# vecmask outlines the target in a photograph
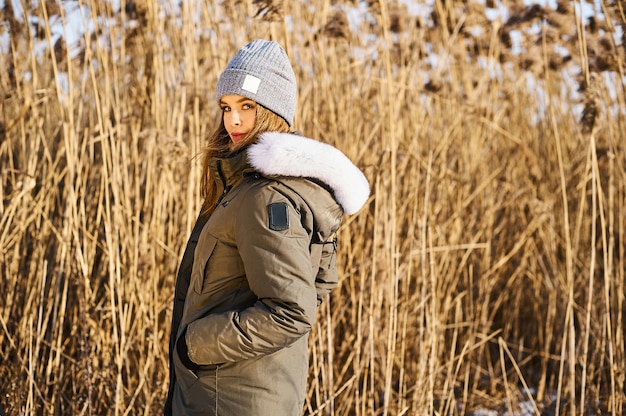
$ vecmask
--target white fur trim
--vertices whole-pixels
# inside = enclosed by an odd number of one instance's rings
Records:
[[[370,192],[369,184],[363,173],[339,150],[328,144],[304,137],[287,133],[268,132],[260,135],[259,140],[248,148],[248,158],[252,166],[262,174],[277,176],[311,177],[320,180],[333,189],[335,198],[346,214],[353,214],[359,211],[368,199]]]

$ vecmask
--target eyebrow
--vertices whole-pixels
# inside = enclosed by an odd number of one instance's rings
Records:
[[[240,103],[246,101],[255,102],[255,101],[246,97],[242,97],[236,101],[236,103]],[[228,103],[227,103],[222,100],[220,100],[220,105],[228,105]]]

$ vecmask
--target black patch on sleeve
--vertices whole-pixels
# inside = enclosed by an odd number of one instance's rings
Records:
[[[268,205],[269,223],[269,229],[277,231],[283,231],[289,229],[290,225],[289,218],[289,209],[287,203],[283,202],[276,202]]]

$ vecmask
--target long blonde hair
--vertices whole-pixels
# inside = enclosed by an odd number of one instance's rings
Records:
[[[257,103],[256,114],[256,121],[253,128],[242,140],[236,144],[230,139],[223,122],[223,115],[221,116],[219,125],[208,138],[208,142],[203,152],[202,161],[201,195],[204,199],[202,210],[202,214],[210,214],[213,210],[219,196],[217,187],[209,169],[209,163],[214,157],[226,158],[256,141],[261,133],[270,131],[281,132],[289,132],[290,128],[286,121],[278,115]]]

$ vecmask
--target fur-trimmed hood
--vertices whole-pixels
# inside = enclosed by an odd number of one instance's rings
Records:
[[[346,214],[353,214],[359,211],[366,202],[370,194],[370,187],[364,174],[339,150],[331,145],[298,135],[288,133],[268,132],[260,135],[258,141],[250,146],[247,152],[249,162],[254,169],[265,175],[303,177],[314,178],[329,186],[333,191],[334,197]]]

